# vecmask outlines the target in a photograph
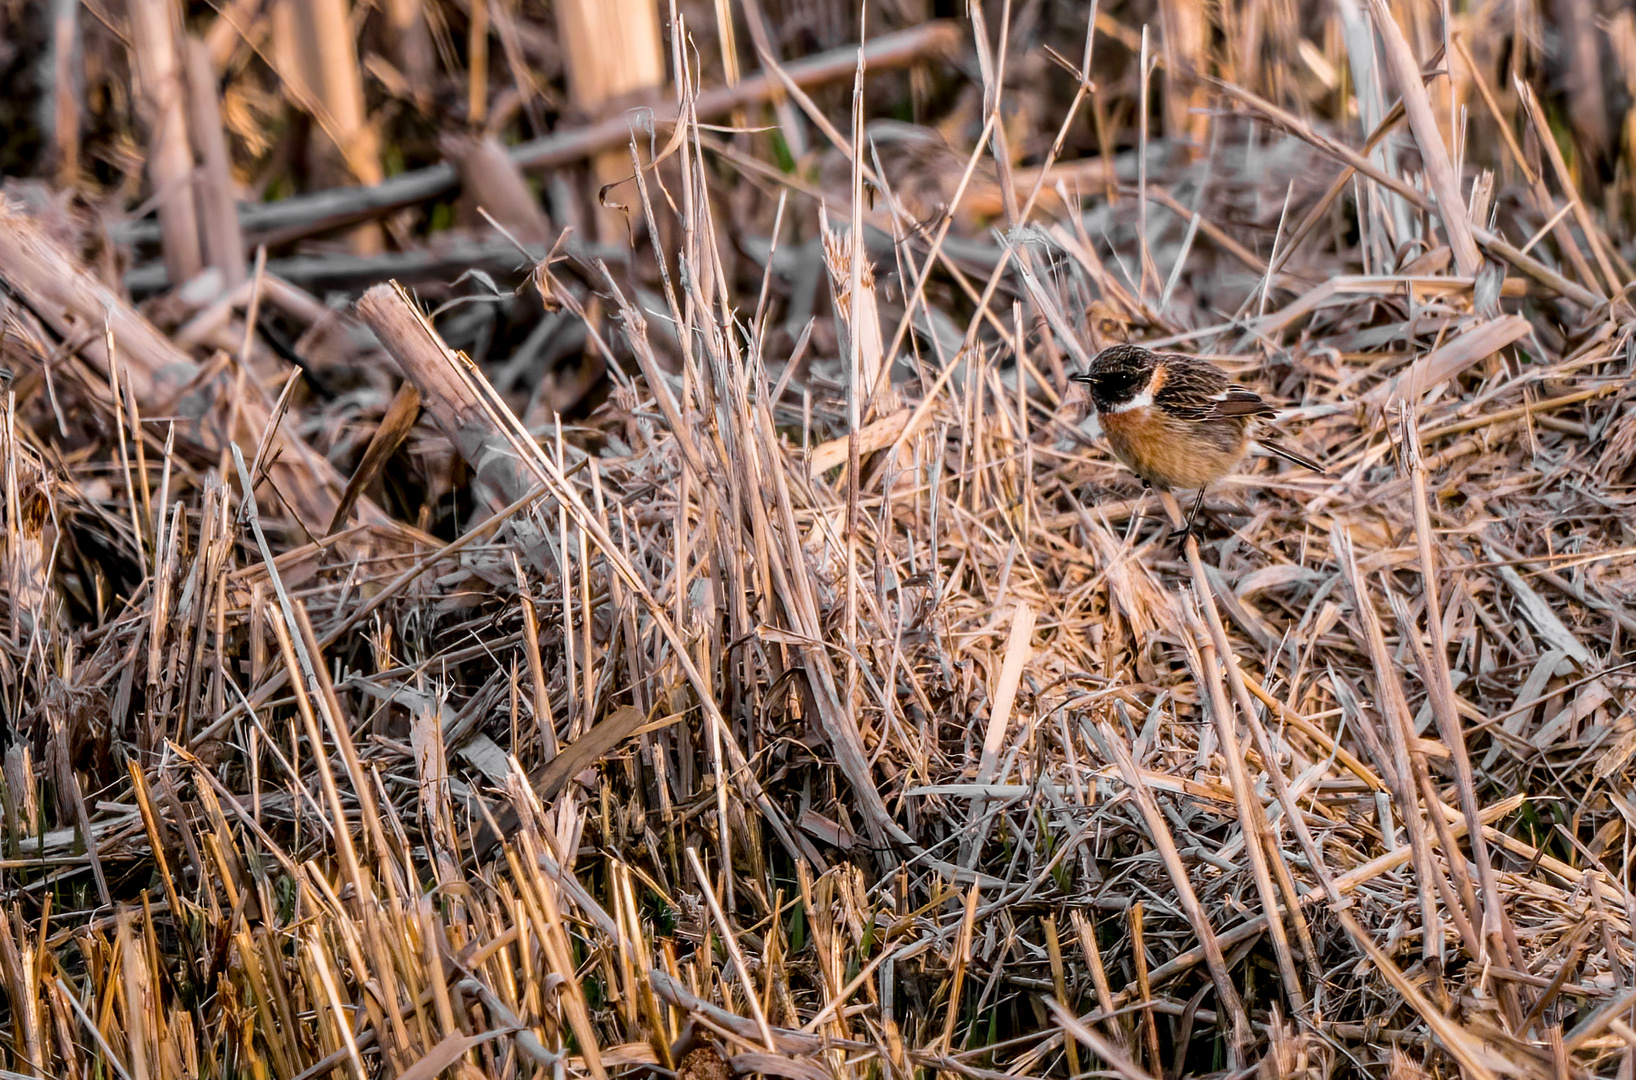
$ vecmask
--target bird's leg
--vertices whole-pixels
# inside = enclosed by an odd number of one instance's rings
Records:
[[[1169,535],[1171,539],[1183,541],[1192,534],[1195,527],[1197,518],[1202,508],[1206,489],[1201,487],[1198,492],[1182,527]]]
[[[1198,492],[1188,515],[1186,525],[1187,529],[1191,532],[1202,509],[1205,498],[1206,489],[1201,487]]]

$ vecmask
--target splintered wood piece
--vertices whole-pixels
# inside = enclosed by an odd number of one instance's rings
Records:
[[[325,535],[333,534],[341,527],[363,491],[378,475],[412,429],[420,411],[421,395],[412,382],[405,381],[396,392],[371,439],[359,464],[350,478]]]

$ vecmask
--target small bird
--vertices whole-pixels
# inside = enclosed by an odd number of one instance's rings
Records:
[[[1232,471],[1254,445],[1323,476],[1321,465],[1265,437],[1251,435],[1251,421],[1276,416],[1277,409],[1209,362],[1185,355],[1159,354],[1136,345],[1119,344],[1099,352],[1086,371],[1070,377],[1087,386],[1096,417],[1113,453],[1149,486],[1198,490],[1185,526],[1174,535],[1184,537],[1191,532],[1209,486]]]

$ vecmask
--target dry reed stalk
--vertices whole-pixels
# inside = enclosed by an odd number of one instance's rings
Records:
[[[450,309],[429,330],[411,308],[390,350],[429,391],[427,426],[376,372],[348,405],[287,395],[242,425],[241,466],[279,479],[292,427],[352,471],[354,491],[383,473],[394,510],[456,539],[371,557],[363,525],[313,541],[230,506],[222,453],[164,437],[173,410],[144,396],[144,371],[97,322],[1,308],[0,350],[20,358],[6,448],[8,544],[36,492],[39,601],[6,589],[0,676],[23,738],[6,750],[2,1069],[59,1075],[372,1074],[630,1073],[659,1063],[690,1080],[749,1072],[811,1080],[858,1068],[957,1075],[1194,1075],[1232,1061],[1267,1075],[1361,1071],[1611,1075],[1627,1045],[1629,676],[1628,351],[1636,326],[1618,304],[1583,320],[1575,284],[1522,245],[1555,211],[1474,238],[1557,289],[1493,290],[1420,247],[1434,202],[1369,154],[1392,120],[1380,101],[1350,183],[1260,181],[1223,156],[1203,197],[1155,158],[1148,187],[1192,208],[1140,236],[1091,195],[1068,222],[974,264],[957,228],[909,230],[871,252],[883,309],[912,295],[915,327],[940,319],[949,333],[902,335],[891,424],[871,434],[845,406],[851,350],[828,312],[777,321],[819,277],[788,275],[778,258],[817,221],[800,199],[735,202],[734,227],[778,236],[764,266],[736,273],[711,245],[722,193],[697,130],[681,132],[683,186],[639,183],[651,235],[692,234],[681,271],[644,247],[616,272],[537,277],[570,324],[597,298],[615,317],[583,339],[612,364],[610,402],[538,440],[482,368],[446,348],[470,311]],[[1012,264],[1069,366],[1086,361],[1083,307],[1099,333],[1185,341],[1291,404],[1293,434],[1334,469],[1317,481],[1264,471],[1211,495],[1220,520],[1175,554],[1129,476],[1069,434],[1078,406],[1038,386],[1036,328],[1008,289]],[[1305,110],[1300,139],[1318,139],[1353,106],[1271,62],[1291,41],[1272,4],[1223,5],[1224,50]],[[405,495],[396,482],[446,468],[462,429],[516,457],[516,499],[474,525],[468,496]],[[1001,23],[998,51],[979,58],[989,132],[1016,27]],[[1136,71],[1098,91],[1122,139],[1135,113]],[[1300,55],[1338,65],[1345,5]],[[1311,978],[1312,1030],[1292,1035],[1280,1006]],[[1153,306],[1135,285],[1143,244],[1170,275]],[[1277,234],[1270,260],[1194,242],[1209,221],[1246,250]],[[1494,145],[1476,123],[1451,162],[1479,172]],[[832,469],[875,443],[893,451],[883,476]],[[235,353],[261,346],[259,271]],[[1409,394],[1420,433],[1380,424],[1381,407]],[[1413,8],[1400,26],[1430,56],[1439,23]],[[1140,52],[1140,32],[1099,13],[1109,49]],[[141,757],[105,768],[100,719]],[[1296,146],[1258,132],[1257,163]],[[514,827],[483,801],[509,788]],[[1266,318],[1222,324],[1250,296]],[[90,895],[98,869],[115,913]]]
[[[481,128],[488,119],[488,104],[489,66],[488,62],[489,6],[487,0],[477,0],[469,6],[470,18],[467,37],[467,100],[466,119],[469,126],[474,129]]]
[[[775,93],[770,100],[789,154],[797,160],[804,158],[808,147],[808,137],[799,115],[785,94]],[[769,22],[759,0],[742,0],[745,22],[756,51],[761,57],[777,59],[779,54],[769,35]],[[718,21],[722,20],[722,13],[730,15],[718,4]],[[724,44],[724,64],[732,53]]]
[[[1554,135],[1544,121],[1543,112],[1531,87],[1519,82],[1517,87],[1525,112],[1539,136],[1558,183],[1568,195],[1568,201],[1573,213],[1583,232],[1602,275],[1601,283],[1593,274],[1584,279],[1594,289],[1604,282],[1610,295],[1619,292],[1624,280],[1611,264],[1606,248],[1606,243],[1584,206],[1582,199],[1574,193],[1573,179]]]
[[[51,141],[58,181],[62,186],[72,188],[78,181],[81,167],[80,154],[81,125],[84,112],[82,38],[78,15],[80,5],[70,0],[56,0],[48,6],[51,13],[51,37],[46,63],[49,67],[49,77],[42,80],[48,104],[45,127]]]
[[[990,713],[977,766],[976,783],[982,785],[1004,780],[999,771],[1001,750],[1006,740],[1012,709],[1022,674],[1031,654],[1031,642],[1036,616],[1032,607],[1023,601],[1014,609],[1003,659],[993,691],[994,706]],[[970,867],[987,839],[990,823],[986,815],[988,800],[980,797],[971,804],[971,824],[963,842],[962,864]]]
[[[1145,1050],[1149,1064],[1162,1071],[1162,1059],[1153,1007],[1152,983],[1144,932],[1144,903],[1137,899],[1131,905],[1129,912],[1132,960],[1135,974],[1137,999],[1141,1007],[1141,1024]]]
[[[434,80],[436,64],[432,41],[421,0],[387,0],[385,10],[393,59],[417,99],[423,99]]]
[[[1212,27],[1203,6],[1168,0],[1160,6],[1161,40],[1166,76],[1163,103],[1163,127],[1167,137],[1185,139],[1192,155],[1198,155],[1208,143],[1209,117],[1205,114],[1206,100],[1202,86],[1195,75],[1210,69],[1209,40]]]
[[[1489,951],[1506,956],[1519,968],[1523,963],[1515,932],[1505,912],[1494,868],[1477,820],[1479,806],[1472,769],[1448,665],[1448,649],[1437,577],[1438,571],[1429,502],[1418,431],[1411,410],[1403,409],[1400,442],[1412,485],[1415,524],[1424,589],[1426,620],[1430,641],[1429,655],[1424,654],[1415,640],[1416,651],[1423,656],[1423,676],[1436,719],[1455,766],[1459,804],[1465,816],[1473,850],[1472,857],[1482,891],[1482,903],[1485,913],[1483,931],[1489,938]]]
[[[1350,166],[1358,172],[1417,207],[1428,212],[1433,209],[1433,202],[1425,193],[1389,176],[1360,155],[1331,138],[1315,131],[1290,113],[1239,87],[1215,80],[1214,85],[1253,108],[1269,120]],[[1523,273],[1563,296],[1587,308],[1594,308],[1600,301],[1598,295],[1573,282],[1519,250],[1491,230],[1469,224],[1466,231],[1499,258],[1510,263]]]
[[[472,205],[477,206],[511,237],[524,244],[547,248],[555,238],[549,220],[521,171],[497,139],[490,135],[477,137],[455,135],[444,140],[443,149],[446,156],[454,161],[460,172],[463,193]]]
[[[1085,1044],[1118,1075],[1125,1080],[1151,1080],[1152,1074],[1139,1068],[1117,1045],[1104,1039],[1065,1010],[1058,1001],[1050,1001],[1049,1006],[1056,1022],[1077,1041]],[[1075,1058],[1070,1051],[1070,1061]]]
[[[496,506],[522,497],[532,485],[545,481],[540,452],[508,412],[503,417],[493,400],[476,389],[468,372],[470,362],[446,349],[425,315],[420,312],[400,286],[379,285],[359,300],[358,314],[381,339],[436,420],[471,466],[480,492]]]
[[[148,129],[148,174],[158,200],[165,264],[172,283],[179,284],[192,278],[204,266],[194,183],[194,156],[188,133],[186,79],[178,10],[172,0],[136,0],[130,6],[133,60],[140,80],[143,108]]]
[[[592,118],[599,118],[616,107],[646,102],[655,97],[666,82],[665,55],[660,30],[658,5],[652,0],[569,0],[556,6],[557,23],[567,64],[570,97],[574,105]],[[631,173],[630,157],[620,150],[609,150],[593,156],[593,176],[598,190],[628,179]],[[592,209],[598,238],[610,243],[624,235],[627,225],[620,213],[601,203]]]
[[[1526,319],[1514,314],[1478,324],[1416,360],[1392,379],[1370,390],[1361,399],[1374,408],[1383,410],[1394,400],[1417,402],[1442,383],[1516,342],[1532,331]]]
[[[1279,898],[1273,884],[1269,861],[1278,858],[1261,805],[1256,801],[1244,768],[1245,747],[1234,722],[1213,641],[1196,641],[1199,662],[1195,669],[1204,679],[1209,693],[1211,715],[1217,729],[1217,739],[1224,751],[1224,761],[1239,816],[1242,843],[1250,861],[1251,872],[1264,910],[1268,915],[1268,926],[1285,993],[1295,1014],[1306,1013],[1310,1007],[1291,953],[1287,928],[1277,914]],[[1205,638],[1203,620],[1194,615],[1188,628],[1199,639]],[[1196,562],[1196,543],[1188,543],[1188,556],[1202,579],[1202,565]],[[1200,604],[1212,603],[1207,590],[1198,592]],[[1293,907],[1294,896],[1287,897]]]
[[[1144,24],[1138,58],[1139,69],[1138,86],[1138,178],[1137,221],[1139,274],[1135,290],[1138,302],[1146,306],[1150,294],[1157,286],[1158,273],[1152,257],[1148,224],[1147,173],[1148,145],[1150,126],[1150,97],[1149,86],[1154,64],[1151,58],[1148,27]]]
[[[224,406],[218,395],[230,391],[225,377],[205,379],[200,367],[174,347],[149,321],[78,266],[72,256],[43,234],[36,223],[7,206],[0,206],[0,277],[25,298],[42,320],[65,338],[78,342],[91,370],[105,372],[117,360],[121,378],[134,400],[146,403],[148,410],[181,413],[183,437],[212,455],[223,453],[230,435],[211,414]],[[333,467],[296,436],[280,432],[274,441],[285,457],[272,465],[268,474],[298,520],[315,530],[332,516],[342,484]],[[245,431],[261,434],[271,416],[267,404],[256,394],[233,398],[228,404],[238,419],[232,434]],[[360,511],[368,523],[387,526],[390,520],[368,499],[360,499]],[[107,332],[84,338],[85,327],[105,328]]]
[[[1175,844],[1170,828],[1147,785],[1143,783],[1127,748],[1119,735],[1109,726],[1103,725],[1103,742],[1111,749],[1113,757],[1176,889],[1178,898],[1201,944],[1206,963],[1230,1025],[1228,1048],[1230,1060],[1241,1060],[1250,1039],[1249,1020],[1242,1001],[1229,975],[1219,941],[1189,879]]]
[[[284,243],[383,216],[397,209],[436,198],[459,185],[459,173],[452,165],[443,164],[406,172],[365,187],[336,187],[243,208],[240,223],[246,233],[261,242]],[[799,86],[820,86],[851,75],[856,70],[858,49],[851,46],[790,63],[775,75],[755,75],[730,88],[716,87],[700,92],[691,104],[691,113],[701,120],[716,120],[745,105],[771,100],[789,80]],[[631,120],[622,115],[518,144],[508,151],[523,170],[543,170],[575,164],[609,149],[627,146],[631,137]],[[953,55],[960,37],[959,29],[948,21],[936,21],[881,37],[863,47],[865,61],[872,71],[891,70]],[[151,231],[134,221],[120,228],[119,237],[136,243],[149,239]],[[660,110],[655,121],[662,126],[676,122],[674,110]]]
[[[273,22],[279,73],[296,106],[312,115],[321,133],[312,145],[326,187],[347,178],[367,187],[380,184],[384,177],[380,159],[379,133],[366,112],[362,81],[348,0],[276,0]],[[350,235],[352,249],[361,255],[381,250],[383,237],[376,225],[354,229]]]
[[[1345,570],[1366,645],[1375,667],[1382,734],[1371,727],[1372,718],[1360,716],[1360,730],[1370,743],[1380,773],[1387,783],[1397,818],[1407,836],[1418,878],[1437,890],[1422,888],[1419,896],[1422,924],[1422,957],[1426,963],[1440,962],[1442,946],[1441,919],[1437,906],[1438,899],[1458,931],[1469,956],[1484,952],[1477,936],[1478,917],[1463,860],[1456,858],[1451,847],[1444,847],[1450,872],[1460,881],[1461,895],[1456,898],[1442,869],[1432,861],[1432,840],[1414,791],[1426,781],[1426,763],[1417,743],[1400,674],[1391,659],[1367,583],[1358,569],[1349,537],[1337,531],[1332,539],[1338,560]],[[1383,831],[1393,828],[1391,821],[1381,821]],[[1442,832],[1442,820],[1433,823]]]
[[[496,485],[515,484],[526,469],[556,495],[562,514],[571,514],[579,528],[589,530],[600,550],[657,620],[669,640],[678,648],[678,658],[690,682],[701,695],[706,715],[720,717],[706,683],[682,646],[680,635],[602,525],[590,513],[578,491],[568,485],[564,472],[520,429],[520,423],[466,359],[451,353],[400,288],[384,285],[372,290],[359,302],[360,313],[383,338],[406,373],[419,383],[429,408],[482,476],[486,468]],[[746,762],[734,741],[725,741],[739,782],[746,782],[791,849],[805,854],[809,848],[792,834],[746,770]]]
[[[205,263],[220,269],[227,289],[236,288],[247,280],[244,241],[239,223],[236,198],[220,111],[215,72],[207,45],[197,37],[188,36],[185,42],[189,128],[200,163],[196,187]]]

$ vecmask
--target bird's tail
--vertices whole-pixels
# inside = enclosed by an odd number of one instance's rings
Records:
[[[1320,475],[1326,475],[1326,471],[1321,465],[1274,440],[1263,438],[1256,440],[1267,453],[1277,456]]]

